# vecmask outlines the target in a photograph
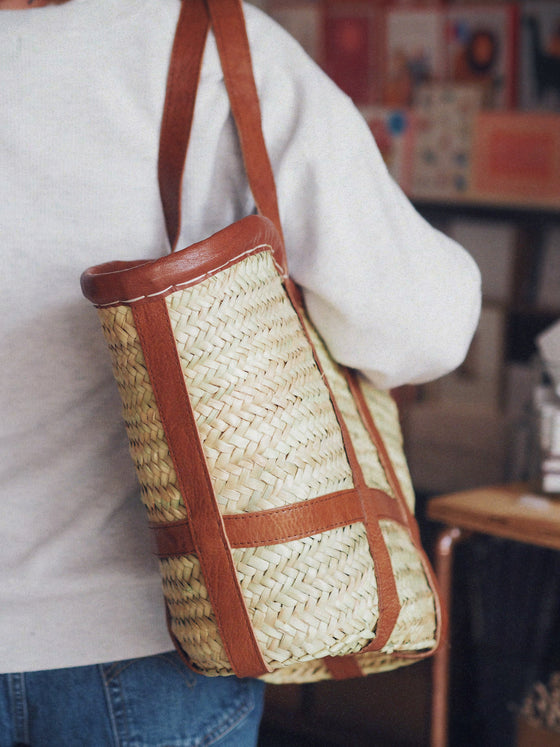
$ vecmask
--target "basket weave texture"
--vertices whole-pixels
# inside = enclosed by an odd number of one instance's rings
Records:
[[[353,487],[353,478],[328,389],[315,362],[311,340],[350,433],[367,485],[381,490],[396,500],[374,445],[360,417],[345,379],[308,321],[304,332],[269,251],[260,251],[191,286],[169,292],[165,299],[182,368],[219,511],[229,515],[280,508]],[[374,637],[379,608],[375,570],[364,525],[358,522],[292,541],[232,550],[237,576],[263,658],[272,671],[262,678],[273,683],[315,681],[332,676],[323,658],[358,653]],[[122,303],[99,311],[122,401],[130,448],[142,490],[142,497],[151,523],[163,524],[187,517],[130,306]],[[363,674],[391,669],[409,662],[398,654],[434,648],[437,624],[433,593],[421,558],[407,529],[393,520],[383,520],[380,527],[390,553],[401,609],[396,625],[383,651],[358,655]],[[233,674],[222,643],[197,557],[191,554],[159,560],[171,631],[195,668],[209,675]],[[410,510],[414,511],[414,495],[403,451],[397,409],[391,397],[362,380],[360,385],[398,476]]]

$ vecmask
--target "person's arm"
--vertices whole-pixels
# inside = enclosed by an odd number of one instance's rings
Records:
[[[388,388],[435,379],[460,365],[466,354],[480,314],[480,274],[472,258],[456,243],[427,224],[391,178],[365,121],[350,101],[282,30],[253,10],[248,12],[250,38],[253,44],[253,58],[263,114],[263,124],[276,179],[291,276],[302,286],[308,311],[336,360],[363,371],[377,386]]]

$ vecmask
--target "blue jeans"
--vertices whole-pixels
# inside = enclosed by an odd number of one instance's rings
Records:
[[[190,672],[174,651],[162,655],[91,666],[17,674],[0,675],[0,747],[27,745],[34,747],[198,747],[209,745],[224,747],[248,747],[256,744],[263,705],[264,684],[257,680],[242,680],[232,677],[209,678]]]

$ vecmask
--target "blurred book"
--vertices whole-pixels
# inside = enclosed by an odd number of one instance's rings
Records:
[[[383,45],[383,8],[366,0],[326,0],[324,7],[324,69],[334,82],[358,104],[378,103],[381,93]]]
[[[538,271],[536,302],[541,309],[557,310],[560,317],[560,226],[549,227],[545,234]]]
[[[469,403],[441,401],[424,401],[408,408],[404,427],[405,445],[413,484],[417,490],[432,494],[451,492],[477,487],[483,484],[498,484],[504,481],[506,472],[507,438],[507,427],[505,418],[496,406],[482,406],[474,407]]]
[[[473,156],[471,176],[471,189],[474,197],[499,203],[530,205],[557,208],[560,203],[560,115],[550,113],[482,111],[475,118],[473,138]]]
[[[543,110],[560,111],[560,3],[547,0],[530,0],[521,4],[519,44],[519,58],[520,62],[519,77],[519,105],[521,109],[532,110],[539,109]]]

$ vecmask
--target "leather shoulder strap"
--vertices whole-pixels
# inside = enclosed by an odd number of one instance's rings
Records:
[[[160,134],[158,165],[158,180],[167,231],[172,251],[176,248],[181,222],[181,195],[183,174],[204,50],[209,24],[209,19],[203,0],[183,0],[174,39],[169,66],[165,101]]]
[[[241,0],[183,0],[170,62],[164,112],[161,131],[158,176],[167,229],[172,248],[175,248],[180,227],[181,186],[205,42],[210,16],[222,66],[222,70],[239,139],[248,180],[259,213],[272,221],[282,237],[275,182],[262,130],[261,114]],[[285,254],[275,259],[286,270]]]
[[[209,9],[231,107],[241,144],[244,162],[250,186],[259,212],[273,221],[278,231],[282,234],[274,177],[263,134],[260,104],[254,76],[250,49],[241,0],[206,0]]]

